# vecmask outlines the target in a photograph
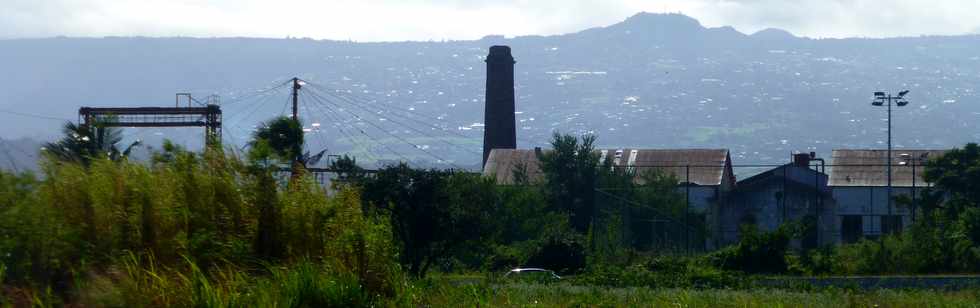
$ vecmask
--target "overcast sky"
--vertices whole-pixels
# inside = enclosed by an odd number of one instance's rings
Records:
[[[364,41],[472,39],[490,34],[517,35],[567,33],[618,22],[638,12],[679,12],[697,18],[707,27],[730,25],[747,34],[768,27],[785,29],[797,35],[813,37],[879,37],[977,33],[980,28],[980,1],[976,0],[273,0],[0,0],[0,38],[68,36],[195,36],[304,37]]]

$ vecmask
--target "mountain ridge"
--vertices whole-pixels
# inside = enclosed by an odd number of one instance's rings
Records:
[[[765,30],[748,35],[729,27],[706,28],[691,17],[642,12],[622,22],[568,34],[548,36],[492,37],[468,41],[369,43],[326,40],[255,38],[68,38],[0,40],[0,65],[9,73],[0,76],[0,108],[73,120],[79,106],[171,106],[176,92],[192,92],[198,97],[218,93],[226,103],[226,141],[240,145],[249,134],[251,126],[281,111],[286,98],[270,99],[261,106],[233,103],[243,91],[252,91],[297,76],[382,104],[412,109],[431,118],[425,120],[468,136],[467,148],[478,151],[479,127],[471,124],[482,122],[484,74],[483,59],[490,44],[511,44],[516,62],[520,146],[544,146],[552,131],[598,134],[601,145],[608,147],[723,147],[732,149],[736,160],[761,163],[780,161],[791,151],[827,153],[833,148],[880,148],[881,110],[869,106],[870,92],[912,89],[910,106],[896,111],[896,146],[921,148],[950,147],[980,138],[980,133],[969,126],[980,117],[976,103],[980,72],[980,37],[974,35],[875,39],[805,39],[780,30]],[[61,122],[0,114],[0,137],[53,139]],[[200,142],[198,130],[129,129],[130,135],[154,139],[173,138],[192,146]],[[347,136],[325,129],[316,146],[341,152],[359,147]],[[453,155],[457,163],[480,161],[457,150],[424,139],[412,139]],[[320,107],[313,105],[311,120],[330,123]],[[394,159],[383,147],[375,147],[376,155]],[[354,127],[347,113],[342,127]],[[374,138],[393,140],[379,131]],[[408,145],[402,152],[419,152]]]

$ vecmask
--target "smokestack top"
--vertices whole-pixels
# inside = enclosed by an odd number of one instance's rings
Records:
[[[490,62],[505,61],[509,61],[513,63],[516,63],[513,58],[511,54],[511,50],[509,46],[500,45],[496,45],[490,47],[486,62]]]
[[[793,163],[795,166],[802,167],[809,167],[810,162],[812,158],[810,154],[802,153],[798,153],[793,155]]]

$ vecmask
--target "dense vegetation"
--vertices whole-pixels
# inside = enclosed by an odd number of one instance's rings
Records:
[[[290,119],[276,119],[257,133],[245,159],[214,148],[197,154],[168,143],[148,162],[131,162],[122,151],[90,150],[116,148],[113,134],[103,128],[69,128],[64,139],[52,144],[41,175],[0,173],[0,306],[75,304],[101,306],[313,306],[520,305],[536,303],[556,305],[628,305],[644,303],[707,305],[766,305],[811,303],[815,305],[920,304],[919,295],[954,304],[976,301],[977,293],[949,293],[821,291],[811,297],[803,290],[784,290],[775,297],[749,289],[756,274],[849,274],[975,272],[980,257],[976,179],[980,169],[980,150],[972,144],[929,163],[926,178],[937,185],[923,197],[923,213],[909,231],[874,242],[802,251],[789,249],[789,240],[803,233],[803,224],[790,224],[773,233],[761,233],[746,225],[740,244],[707,254],[680,254],[693,240],[686,236],[655,243],[637,240],[628,221],[655,218],[679,223],[697,235],[705,230],[701,213],[685,213],[672,176],[650,173],[637,183],[631,171],[599,166],[592,147],[594,139],[555,135],[552,150],[542,154],[543,183],[534,183],[515,168],[515,177],[527,179],[517,186],[498,186],[490,179],[477,174],[415,169],[403,164],[388,166],[369,176],[348,156],[332,163],[342,172],[329,190],[315,184],[302,167],[311,155],[298,153],[297,138],[290,138]],[[507,283],[497,274],[516,266],[545,267],[570,276],[554,287]],[[463,275],[462,281],[453,282],[445,275]]]

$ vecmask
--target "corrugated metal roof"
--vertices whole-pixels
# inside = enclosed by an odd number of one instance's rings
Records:
[[[725,169],[729,151],[725,149],[630,149],[606,149],[598,150],[602,159],[611,160],[614,166],[621,168],[631,167],[636,168],[637,175],[649,170],[658,170],[671,173],[678,178],[680,183],[686,182],[687,169],[690,165],[690,182],[699,185],[712,186],[721,184]],[[483,173],[487,175],[495,175],[498,184],[513,184],[513,168],[523,162],[527,167],[527,174],[532,181],[540,181],[543,177],[540,168],[540,164],[533,150],[527,149],[493,149],[490,154]]]
[[[540,169],[540,163],[534,150],[514,149],[492,149],[489,155],[484,169],[483,174],[487,176],[494,176],[498,184],[510,185],[515,183],[513,175],[516,167],[523,163],[526,168],[528,177],[531,182],[536,182],[543,179],[543,175]]]
[[[887,186],[887,150],[854,150],[842,149],[832,151],[831,164],[828,171],[830,177],[829,186]],[[912,158],[920,158],[924,154],[931,158],[942,155],[948,150],[920,150],[892,149],[892,187],[913,187],[912,164],[905,161],[903,153]],[[922,177],[924,161],[915,162],[915,186],[926,186]]]

